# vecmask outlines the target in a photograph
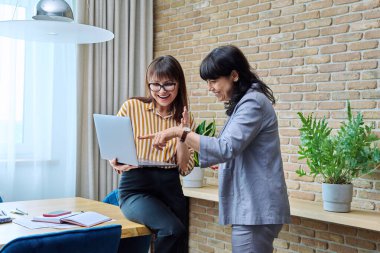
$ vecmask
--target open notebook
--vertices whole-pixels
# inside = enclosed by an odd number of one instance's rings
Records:
[[[111,218],[96,212],[89,211],[87,212],[80,212],[54,217],[35,216],[32,220],[35,221],[43,222],[58,223],[56,224],[63,223],[67,223],[77,225],[84,227],[91,227],[111,220]]]

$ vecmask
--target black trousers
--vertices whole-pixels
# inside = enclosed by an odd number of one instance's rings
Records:
[[[179,177],[179,173],[177,169],[145,168],[138,168],[123,173],[119,184],[120,206],[125,217],[132,221],[146,225],[149,228],[156,234],[156,239],[154,245],[155,253],[181,253],[188,252],[188,211],[186,198],[184,197]]]

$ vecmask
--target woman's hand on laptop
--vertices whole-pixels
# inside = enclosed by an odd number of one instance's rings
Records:
[[[109,162],[113,169],[119,174],[120,174],[125,171],[129,171],[129,170],[138,168],[138,166],[129,165],[125,164],[118,163],[116,158],[112,160],[109,160]]]

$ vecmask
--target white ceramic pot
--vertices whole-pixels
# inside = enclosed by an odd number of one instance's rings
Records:
[[[322,184],[322,188],[323,206],[324,210],[334,212],[350,212],[353,193],[353,185],[351,184],[328,184],[324,183]]]
[[[195,188],[199,187],[198,188],[203,186],[204,170],[199,167],[194,167],[194,168],[191,173],[190,172],[187,176],[183,177],[183,187]]]

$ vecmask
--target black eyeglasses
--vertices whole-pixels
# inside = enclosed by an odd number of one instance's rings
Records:
[[[165,91],[173,91],[175,88],[176,83],[174,82],[167,82],[163,84],[157,83],[149,83],[149,89],[154,92],[158,92],[162,89],[161,88]]]

